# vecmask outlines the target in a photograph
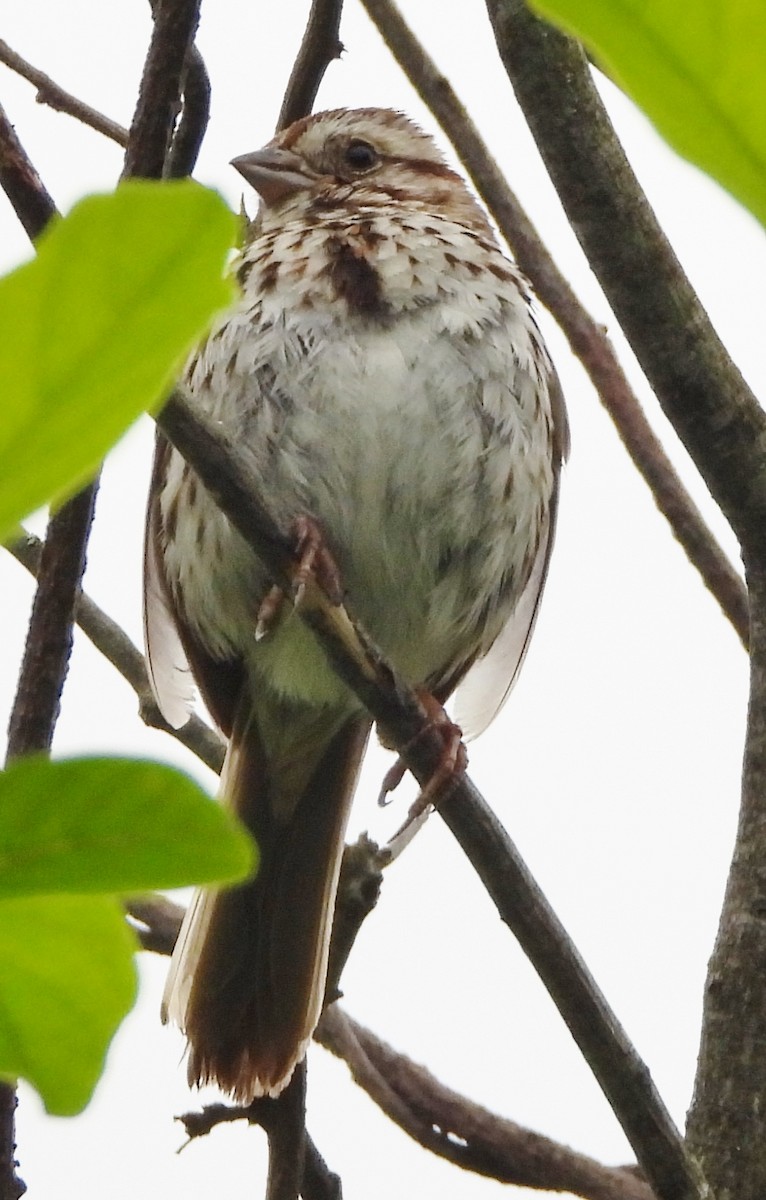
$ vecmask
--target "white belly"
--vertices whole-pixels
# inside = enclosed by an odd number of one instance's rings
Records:
[[[380,647],[410,682],[435,682],[449,664],[487,649],[513,610],[554,482],[544,423],[550,420],[544,386],[511,352],[508,331],[498,323],[485,330],[481,349],[446,330],[438,309],[422,308],[401,315],[390,325],[346,321],[340,331],[330,318],[293,316],[255,331],[245,311],[202,351],[189,378],[192,390],[249,450],[276,519],[286,528],[293,517],[306,512],[318,520],[340,565],[350,607]],[[186,612],[214,656],[243,655],[253,672],[281,692],[315,702],[335,702],[344,692],[310,634],[294,616],[287,616],[273,635],[255,642],[255,618],[268,582],[251,552],[199,489],[195,507],[179,507],[176,537],[168,549],[168,576],[178,581]],[[181,485],[182,462],[174,455],[162,508],[167,509]]]

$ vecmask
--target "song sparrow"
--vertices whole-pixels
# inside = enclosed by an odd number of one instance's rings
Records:
[[[315,518],[341,571],[350,606],[405,679],[444,700],[466,676],[466,732],[480,731],[500,707],[524,656],[543,586],[553,537],[560,465],[566,450],[567,424],[559,387],[531,309],[528,283],[499,248],[484,212],[426,135],[399,112],[368,109],[322,112],[295,123],[261,150],[233,161],[264,202],[258,228],[238,263],[242,297],[190,359],[185,381],[199,403],[246,448],[282,522]],[[221,793],[254,833],[261,851],[257,879],[228,892],[201,892],[187,918],[174,957],[163,1009],[188,1035],[190,1082],[214,1081],[241,1101],[281,1091],[304,1054],[322,1005],[331,920],[347,815],[370,726],[370,717],[330,669],[312,635],[286,603],[260,639],[255,620],[271,582],[257,559],[229,525],[178,453],[159,441],[147,521],[146,627],[153,685],[166,718],[177,726],[187,718],[188,663],[215,720],[229,740]]]

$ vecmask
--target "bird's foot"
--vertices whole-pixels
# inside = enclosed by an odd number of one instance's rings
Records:
[[[428,723],[403,749],[405,753],[431,731],[436,731],[442,739],[443,749],[437,766],[410,809],[405,826],[418,819],[427,809],[436,807],[457,777],[465,772],[468,762],[467,752],[462,740],[462,729],[450,719],[440,702],[427,689],[419,688],[415,690],[428,718]],[[408,768],[400,756],[384,777],[377,802],[382,806],[388,803],[388,795],[399,786]]]
[[[307,584],[312,580],[321,588],[333,605],[341,605],[343,598],[342,574],[326,544],[321,526],[309,515],[300,515],[291,522],[291,533],[295,540],[294,561],[290,569],[292,584],[292,602],[295,608],[300,605],[304,597]],[[256,617],[255,637],[258,642],[272,632],[281,617],[286,598],[284,589],[274,584],[259,605]]]

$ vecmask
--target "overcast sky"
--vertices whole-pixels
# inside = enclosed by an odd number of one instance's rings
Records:
[[[672,538],[582,373],[546,313],[541,320],[565,386],[573,432],[573,451],[563,484],[559,532],[545,603],[521,682],[493,727],[470,749],[471,773],[516,840],[644,1058],[677,1122],[683,1122],[693,1080],[705,966],[714,936],[735,826],[746,693],[746,660],[737,640]],[[387,874],[381,902],[360,937],[343,981],[348,1011],[455,1088],[499,1112],[610,1163],[632,1157],[617,1124],[544,991],[437,816]],[[231,1125],[175,1155],[184,1135],[171,1118],[199,1103],[186,1089],[179,1035],[160,1026],[157,1015],[166,964],[145,956],[141,1003],[114,1040],[106,1076],[85,1116],[72,1121],[46,1118],[31,1090],[22,1088],[18,1133],[22,1172],[36,1200],[124,1200],[140,1195],[196,1200],[257,1195],[266,1159],[261,1132]],[[636,170],[723,339],[756,392],[764,392],[762,283],[766,262],[763,232],[732,200],[667,149],[629,103],[606,84],[605,97]],[[559,208],[496,58],[483,5],[404,0],[403,9],[453,82],[577,292],[622,347],[620,336]],[[290,0],[274,5],[218,0],[205,6],[199,40],[214,86],[212,121],[196,175],[238,206],[242,182],[228,160],[269,140],[308,4]],[[128,125],[149,31],[148,7],[135,0],[5,0],[0,36],[71,91]],[[428,1156],[386,1121],[323,1050],[311,1050],[308,1128],[350,1197],[410,1196],[491,1199],[501,1188]],[[151,449],[151,424],[143,420],[109,459],[99,503],[85,586],[98,603],[140,641],[140,542]],[[59,755],[97,751],[142,754],[183,764],[213,789],[215,781],[170,739],[141,727],[131,691],[79,637],[54,748]],[[0,97],[54,198],[64,211],[84,192],[111,189],[120,171],[121,151],[70,119],[34,104],[34,89],[0,67]],[[435,124],[411,91],[358,5],[348,0],[342,33],[347,55],[331,68],[319,96],[320,107],[381,105],[404,109],[433,131]],[[22,568],[0,557],[3,627],[0,699],[4,721],[11,706],[32,589]],[[381,815],[374,805],[385,758],[375,751],[358,792],[351,828],[383,836],[398,823],[407,797]],[[634,383],[696,498],[733,554],[733,542],[625,351]],[[0,266],[11,267],[30,253],[10,208],[0,197]]]

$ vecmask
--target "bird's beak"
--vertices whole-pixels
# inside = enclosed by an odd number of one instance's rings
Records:
[[[230,163],[259,194],[267,206],[275,205],[297,191],[310,187],[314,180],[307,170],[304,160],[289,150],[279,147],[267,146],[262,149],[233,159]]]

